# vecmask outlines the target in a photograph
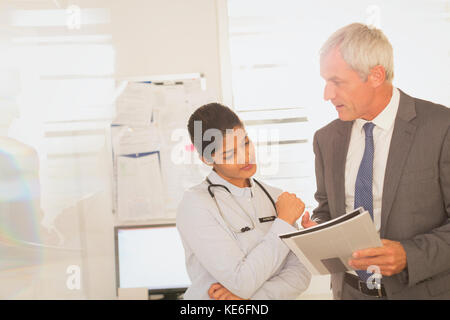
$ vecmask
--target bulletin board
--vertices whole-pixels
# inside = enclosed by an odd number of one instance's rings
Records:
[[[206,95],[206,78],[200,74],[144,77],[127,79],[117,82],[119,88],[116,101],[115,117],[111,125],[111,141],[113,168],[113,202],[112,207],[118,223],[167,219],[175,219],[177,207],[186,189],[201,182],[209,170],[199,159],[191,143],[187,129],[187,122],[193,111],[203,104],[214,101]]]

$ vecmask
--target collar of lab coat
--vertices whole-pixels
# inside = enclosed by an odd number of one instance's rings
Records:
[[[233,196],[250,198],[252,197],[254,193],[255,183],[254,183],[252,178],[249,179],[250,183],[250,187],[243,187],[245,188],[238,187],[230,183],[224,179],[213,170],[212,170],[210,174],[208,175],[208,179],[214,184],[218,184],[226,186],[230,191]],[[225,190],[217,188],[217,192],[226,192]]]

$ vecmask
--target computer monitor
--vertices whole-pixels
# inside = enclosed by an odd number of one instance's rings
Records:
[[[167,296],[173,296],[179,294],[184,293],[191,283],[186,270],[184,249],[175,224],[162,224],[160,225],[116,226],[115,231],[116,271],[116,284],[118,288],[148,288],[150,294],[163,294]]]

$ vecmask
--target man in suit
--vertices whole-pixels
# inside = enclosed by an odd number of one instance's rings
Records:
[[[334,299],[450,299],[450,110],[444,106],[411,97],[392,85],[393,73],[393,49],[382,31],[357,23],[338,29],[326,42],[321,49],[321,75],[325,80],[324,99],[332,102],[338,112],[339,118],[317,131],[314,137],[314,146],[317,188],[315,195],[318,205],[311,218],[305,213],[301,225],[308,227],[334,218],[360,206],[369,211],[382,240],[382,247],[365,249],[355,252],[349,263],[356,271],[331,274],[331,282]],[[371,280],[366,270],[369,266],[377,266],[382,276],[380,288],[367,285]]]

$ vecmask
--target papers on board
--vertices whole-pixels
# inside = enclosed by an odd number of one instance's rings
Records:
[[[118,215],[121,220],[141,220],[159,218],[164,217],[164,212],[161,173],[159,163],[159,152],[150,152],[146,153],[127,155],[121,155],[117,156],[118,210]]]
[[[137,212],[137,216],[133,216],[131,205],[127,199],[140,193],[135,199],[140,199],[145,189],[153,197],[159,196],[160,201],[150,205],[158,207],[162,201],[162,208],[158,213],[164,218],[172,217],[185,190],[203,180],[205,175],[201,170],[201,166],[190,141],[186,127],[189,117],[196,108],[215,99],[207,95],[201,79],[186,79],[181,81],[149,82],[145,83],[135,82],[121,83],[117,91],[116,108],[116,117],[111,127],[111,141],[113,149],[113,156],[114,170],[113,207],[120,220],[147,219],[155,218],[155,209],[152,214],[142,213],[148,211],[149,203],[144,201],[138,201],[133,210]],[[126,190],[128,185],[132,185],[133,178],[142,179],[137,173],[143,169],[140,162],[130,157],[123,157],[123,155],[141,154],[155,151],[159,153],[158,171],[158,182],[151,186],[141,181],[136,184],[142,187],[138,191]],[[127,170],[126,175],[120,176],[122,168]],[[129,174],[132,170],[136,170],[133,174]],[[143,172],[148,177],[149,173]]]
[[[145,83],[133,82],[129,82],[116,101],[116,116],[112,124],[125,124],[129,126],[137,126],[137,127],[149,125],[151,121],[152,113],[153,98],[152,91],[149,85]]]
[[[111,127],[112,135],[112,142],[115,154],[133,154],[151,151],[155,151],[161,149],[161,139],[160,132],[154,124],[143,127],[138,127],[120,126],[118,125]]]
[[[178,205],[181,200],[184,193],[187,189],[201,182],[206,175],[202,170],[203,165],[199,164],[198,156],[192,146],[187,129],[187,123],[190,116],[195,110],[202,105],[212,101],[205,93],[201,86],[201,82],[198,78],[194,80],[183,80],[182,85],[180,82],[166,85],[156,86],[153,87],[155,97],[153,110],[155,123],[160,131],[162,143],[161,154],[161,166],[165,189],[165,207],[168,213],[174,213]]]

